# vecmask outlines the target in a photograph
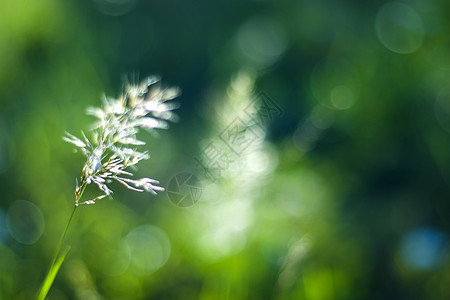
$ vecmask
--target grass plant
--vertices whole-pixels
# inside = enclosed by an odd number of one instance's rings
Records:
[[[89,107],[87,113],[94,116],[97,120],[91,129],[91,136],[90,140],[83,131],[81,139],[67,132],[63,140],[76,146],[87,159],[82,169],[80,179],[76,185],[74,206],[68,222],[58,243],[47,274],[37,295],[36,299],[41,300],[45,299],[63,262],[67,255],[70,248],[69,246],[61,253],[65,238],[74,215],[79,205],[90,205],[101,199],[112,196],[112,190],[107,185],[113,181],[117,181],[129,189],[141,192],[149,192],[153,194],[164,189],[157,180],[149,178],[133,178],[133,173],[139,162],[150,157],[148,152],[136,149],[146,144],[137,138],[137,133],[142,129],[149,131],[157,129],[166,129],[169,121],[175,120],[176,116],[172,111],[178,107],[176,103],[171,101],[179,95],[179,88],[162,88],[158,77],[149,77],[138,84],[127,84],[122,95],[117,98],[104,97],[102,107]],[[81,200],[87,186],[93,183],[97,186],[101,194],[91,199]]]

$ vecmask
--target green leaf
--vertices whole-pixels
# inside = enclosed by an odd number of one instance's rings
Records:
[[[36,299],[39,300],[44,300],[46,297],[48,293],[61,266],[64,260],[70,249],[69,245],[66,249],[52,265],[43,283],[38,295]]]

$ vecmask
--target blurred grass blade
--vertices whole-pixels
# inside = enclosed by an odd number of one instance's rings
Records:
[[[51,267],[44,281],[37,297],[37,300],[44,300],[46,297],[50,289],[59,270],[59,269],[63,262],[70,249],[69,245],[66,249]]]

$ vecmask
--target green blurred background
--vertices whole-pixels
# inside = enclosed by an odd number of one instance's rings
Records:
[[[450,219],[450,2],[446,0],[407,0],[396,2],[343,0],[251,1],[203,1],[100,0],[84,1],[32,0],[1,1],[0,13],[0,299],[32,299],[44,277],[52,255],[73,207],[75,182],[85,161],[82,155],[61,139],[66,130],[79,136],[94,120],[85,114],[87,106],[100,106],[102,94],[115,97],[121,93],[125,77],[134,82],[156,73],[162,76],[163,85],[181,87],[179,121],[155,137],[143,134],[152,157],[141,164],[137,175],[159,179],[165,188],[177,173],[194,174],[200,181],[201,198],[188,208],[172,204],[166,191],[154,196],[131,191],[114,184],[114,198],[78,208],[65,243],[72,246],[47,299],[405,299],[450,299],[449,223]],[[259,138],[243,151],[232,153],[220,138],[234,120],[248,121],[244,110],[257,101],[262,93],[282,110],[256,129]],[[196,162],[212,142],[229,158],[213,181]]]

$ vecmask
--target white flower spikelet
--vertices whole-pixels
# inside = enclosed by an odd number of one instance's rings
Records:
[[[129,167],[134,167],[141,161],[150,157],[147,151],[139,152],[135,146],[145,145],[143,141],[138,140],[136,136],[140,128],[150,131],[159,128],[164,129],[168,128],[168,121],[174,121],[177,117],[172,111],[178,107],[172,100],[178,96],[180,92],[178,88],[161,89],[158,77],[150,77],[136,85],[128,84],[123,95],[116,99],[104,97],[102,107],[89,107],[87,113],[94,116],[98,119],[93,129],[93,136],[92,143],[82,131],[83,140],[69,133],[63,137],[64,141],[74,144],[88,158],[82,170],[80,185],[75,188],[76,204],[93,204],[98,200],[110,196],[112,192],[107,185],[113,180],[119,182],[130,189],[141,192],[146,191],[154,194],[158,191],[164,191],[162,187],[158,186],[159,181],[148,178],[134,179],[130,178],[133,174],[129,171]],[[87,185],[93,183],[104,193],[93,199],[82,202],[79,201]]]

